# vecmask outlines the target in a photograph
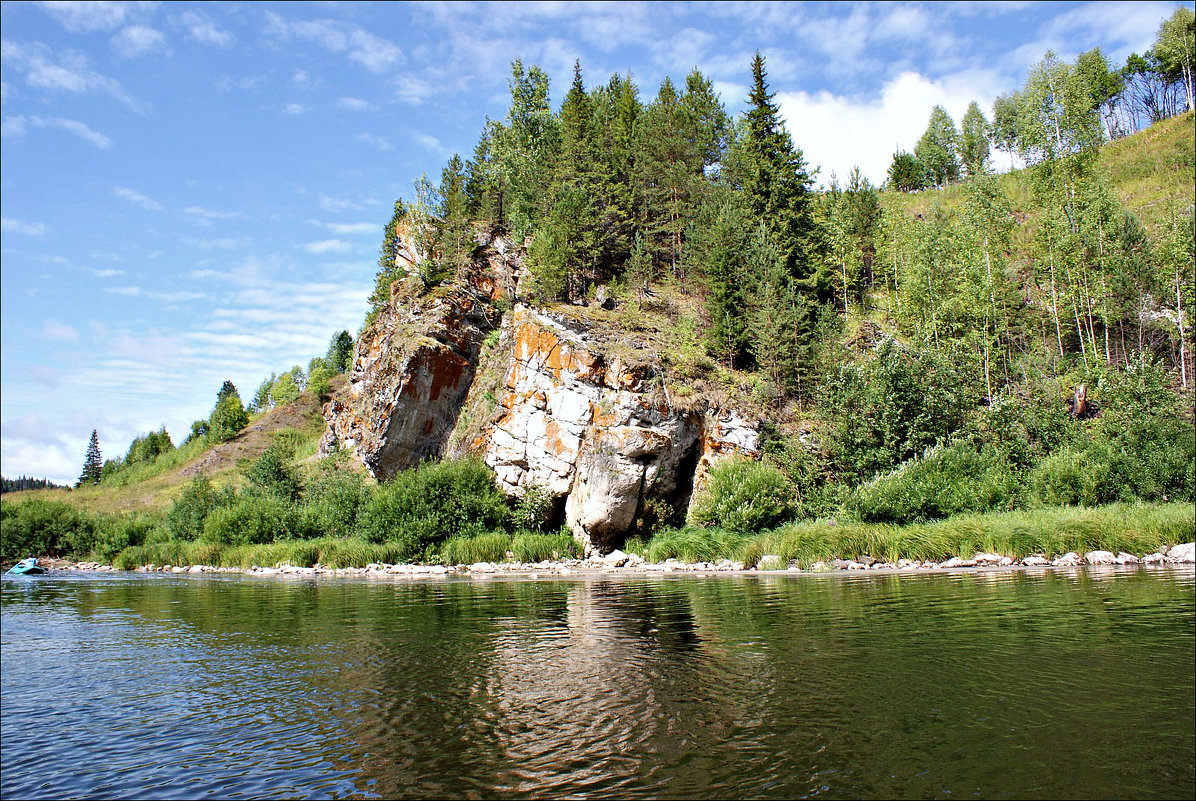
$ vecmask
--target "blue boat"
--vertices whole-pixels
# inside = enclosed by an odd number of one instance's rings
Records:
[[[31,575],[44,574],[46,569],[37,565],[37,558],[33,557],[29,557],[19,562],[7,571],[7,574],[14,575]]]

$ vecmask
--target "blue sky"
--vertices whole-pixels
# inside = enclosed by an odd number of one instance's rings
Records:
[[[412,181],[424,172],[435,179],[453,151],[469,156],[486,117],[504,116],[509,63],[517,57],[548,70],[557,105],[579,58],[588,85],[630,71],[647,103],[666,74],[680,81],[695,65],[713,80],[730,112],[742,111],[752,53],[760,50],[795,142],[824,180],[857,164],[878,184],[896,147],[912,149],[936,102],[958,119],[973,98],[988,112],[996,95],[1016,88],[1048,48],[1067,58],[1099,44],[1114,62],[1151,46],[1159,24],[1179,3],[542,3],[4,3],[0,8],[3,47],[0,278],[0,461],[5,476],[29,474],[69,483],[79,475],[90,431],[97,428],[105,457],[122,455],[134,436],[166,425],[176,443],[211,409],[222,380],[232,379],[247,401],[263,378],[324,353],[331,335],[344,328],[356,333],[366,310],[384,225],[395,197],[411,197]]]

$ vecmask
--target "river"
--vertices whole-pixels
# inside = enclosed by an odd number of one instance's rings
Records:
[[[443,579],[268,578],[239,575],[64,574],[4,580],[0,586],[0,794],[7,798],[569,797],[678,798],[1192,798],[1196,787],[1196,583],[1191,568],[920,573],[919,574]]]

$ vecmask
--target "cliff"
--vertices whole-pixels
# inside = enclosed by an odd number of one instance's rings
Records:
[[[606,551],[618,545],[643,517],[680,522],[686,516],[695,487],[700,487],[712,462],[729,454],[759,457],[759,424],[702,396],[672,397],[663,376],[662,354],[643,349],[616,328],[588,324],[585,308],[535,308],[515,301],[523,275],[522,250],[502,237],[480,237],[471,268],[454,283],[422,294],[410,279],[393,285],[390,300],[359,337],[347,386],[323,407],[328,427],[321,444],[322,454],[349,448],[377,479],[385,479],[428,458],[473,454],[493,468],[498,486],[513,500],[532,490],[548,497],[550,526],[565,523],[589,551]],[[401,250],[410,267],[419,263],[413,248]]]

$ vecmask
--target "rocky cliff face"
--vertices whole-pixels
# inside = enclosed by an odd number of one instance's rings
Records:
[[[519,497],[535,486],[554,500],[556,518],[565,522],[588,550],[606,551],[618,544],[641,515],[684,519],[695,487],[700,486],[712,461],[731,453],[759,457],[759,427],[729,410],[710,408],[701,399],[683,405],[671,399],[661,371],[650,354],[638,354],[634,364],[607,354],[607,348],[572,317],[519,305],[502,316],[498,309],[509,304],[522,273],[521,252],[504,239],[482,238],[472,271],[461,284],[420,297],[397,293],[359,339],[347,390],[324,406],[329,428],[321,452],[350,447],[375,476],[383,479],[430,456],[442,456],[452,433],[463,450],[479,455],[494,470],[498,484],[511,497]],[[498,326],[501,334],[484,361],[496,374],[474,386],[486,337]],[[463,408],[482,412],[462,415]]]

